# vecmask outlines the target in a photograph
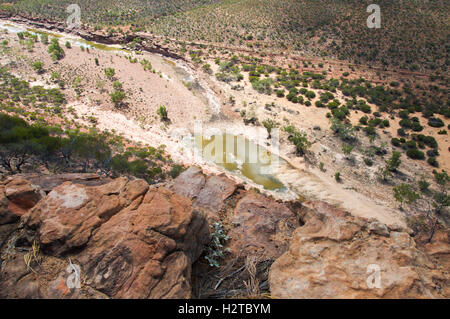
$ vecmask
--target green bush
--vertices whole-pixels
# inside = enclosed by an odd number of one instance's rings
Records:
[[[123,102],[126,97],[126,93],[120,90],[116,90],[111,93],[110,94],[111,102],[113,102],[116,107],[119,107]]]
[[[43,73],[44,69],[43,70],[44,65],[43,62],[39,61],[35,61],[32,65],[33,69],[39,74]]]
[[[400,140],[396,138],[392,138],[391,140],[391,144],[394,146],[399,147],[401,146],[401,144]]]
[[[406,153],[407,156],[412,159],[421,160],[425,159],[425,153],[417,149],[408,149]]]
[[[161,121],[166,122],[170,121],[169,120],[168,116],[168,112],[166,106],[162,105],[161,105],[157,111],[157,113],[160,117]]]
[[[304,155],[307,150],[311,145],[307,138],[307,135],[305,134],[300,133],[295,127],[291,126],[288,126],[283,128],[284,131],[290,134],[289,138],[288,138],[290,142],[292,142],[295,146],[298,154],[300,155]]]
[[[443,121],[439,118],[437,118],[431,117],[430,119],[429,117],[428,125],[432,127],[437,127],[435,128],[443,127],[445,125]]]
[[[52,39],[48,48],[48,51],[54,61],[56,61],[62,59],[64,56],[64,52],[62,48],[60,47],[59,42],[57,38],[52,38]]]
[[[428,164],[434,167],[439,167],[439,164],[436,158],[437,157],[429,157],[427,160]]]
[[[112,80],[115,75],[115,69],[113,68],[106,68],[104,71],[106,76],[107,76],[108,79]]]

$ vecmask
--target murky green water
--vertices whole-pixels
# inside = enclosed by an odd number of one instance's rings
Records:
[[[195,136],[195,144],[198,149],[202,151],[202,157],[215,163],[233,172],[238,172],[252,181],[260,185],[269,190],[281,190],[285,189],[284,185],[273,175],[281,164],[285,166],[286,162],[268,151],[264,148],[252,142],[243,136],[239,136],[227,134],[212,136],[208,138],[201,136]]]
[[[37,29],[29,28],[27,28],[27,30],[28,32],[40,35],[44,34],[50,37],[62,38],[62,35],[55,33],[50,32]]]

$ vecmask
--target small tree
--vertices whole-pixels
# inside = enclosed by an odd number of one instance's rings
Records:
[[[165,122],[169,122],[168,113],[166,106],[162,105],[161,105],[157,111],[157,113],[160,117],[161,121]]]
[[[400,208],[404,209],[403,208],[403,205],[405,202],[410,205],[420,198],[419,194],[415,192],[411,185],[403,183],[393,188],[395,200],[400,203]]]
[[[335,178],[336,182],[340,183],[342,181],[341,174],[340,172],[336,172],[335,174]]]
[[[48,39],[48,35],[44,33],[42,35],[41,33],[40,39],[41,37],[41,41],[44,45],[48,45],[49,41]]]
[[[392,155],[390,159],[386,161],[386,169],[392,172],[394,172],[397,170],[401,163],[400,156],[401,158],[401,153],[397,151],[393,151]]]
[[[33,69],[39,74],[43,73],[44,71],[43,66],[44,66],[43,62],[38,60],[39,61],[35,61],[32,65]]]
[[[59,42],[57,38],[52,38],[51,42],[48,48],[48,51],[54,61],[56,61],[62,59],[64,56],[64,52],[62,48],[60,47]]]
[[[104,70],[106,77],[110,80],[112,80],[114,78],[115,74],[115,69],[113,68],[107,68]]]
[[[300,132],[294,127],[290,125],[283,128],[284,131],[290,134],[288,138],[289,141],[293,143],[296,147],[297,153],[300,155],[304,155],[311,145],[307,138],[307,135]]]
[[[450,197],[448,194],[448,185],[450,181],[450,178],[445,170],[440,173],[435,171],[433,172],[437,188],[437,190],[428,189],[429,184],[422,178],[421,182],[419,182],[419,187],[421,187],[422,193],[424,196],[420,198],[420,204],[417,205],[421,212],[425,215],[428,222],[428,227],[429,233],[428,237],[426,241],[427,243],[431,242],[435,233],[438,223],[439,217],[441,217],[443,213],[447,212],[446,207],[450,206]]]
[[[114,81],[113,84],[113,88],[116,90],[122,90],[123,86],[121,82],[117,81]]]
[[[111,100],[114,104],[117,108],[118,107],[122,104],[124,99],[126,98],[126,94],[122,91],[120,90],[116,90],[110,94]]]
[[[348,158],[352,152],[354,148],[355,147],[349,144],[345,144],[345,142],[342,146],[342,148],[344,155]]]
[[[271,137],[271,135],[272,129],[276,127],[277,125],[277,123],[271,119],[268,119],[262,122],[263,125],[266,129],[268,133],[268,139],[272,138]]]

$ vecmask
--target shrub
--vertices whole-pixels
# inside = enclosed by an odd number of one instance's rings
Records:
[[[401,146],[401,144],[400,140],[396,138],[392,138],[391,140],[391,144],[394,146],[399,147]]]
[[[437,157],[429,157],[427,160],[428,164],[434,167],[439,167],[439,164],[436,158]]]
[[[406,133],[404,129],[403,128],[399,128],[397,131],[397,134],[400,136],[406,136]]]
[[[429,117],[428,125],[432,127],[443,127],[445,125],[443,121],[439,118],[437,118],[431,117],[430,119]]]
[[[419,125],[421,124],[417,122],[412,122],[411,127],[413,131],[418,132],[422,131],[423,130],[423,126]]]
[[[335,179],[337,183],[338,181],[338,183],[342,181],[340,172],[336,172],[335,175]]]
[[[113,68],[106,68],[104,71],[107,78],[111,80],[115,75],[115,69]]]
[[[415,201],[420,197],[413,189],[410,185],[406,184],[401,184],[393,188],[395,200],[399,202],[401,206],[404,202],[411,204]]]
[[[118,81],[114,81],[113,84],[113,88],[116,90],[122,90],[123,85],[122,84],[122,83]]]
[[[307,91],[305,94],[306,97],[310,99],[312,99],[316,97],[316,95],[314,91]]]
[[[362,112],[367,113],[371,113],[371,108],[368,104],[364,103],[365,104],[361,104],[359,107]]]
[[[251,82],[254,89],[260,93],[271,94],[272,92],[272,88],[273,80],[270,78],[265,78],[267,79],[260,80],[256,79]]]
[[[219,261],[224,258],[224,253],[229,250],[223,248],[224,244],[231,238],[224,233],[223,225],[219,222],[216,222],[209,226],[213,229],[210,233],[210,242],[207,246],[207,253],[205,257],[211,267],[219,267]]]
[[[316,101],[315,104],[316,107],[321,108],[325,107],[325,105],[320,101]]]
[[[404,128],[411,128],[412,124],[410,120],[408,119],[402,119],[401,121],[400,119],[399,125]]]
[[[183,170],[183,166],[181,165],[175,164],[171,169],[169,172],[169,175],[173,178],[174,178],[178,177]]]
[[[406,153],[407,156],[412,159],[421,160],[425,159],[425,153],[417,149],[408,149]]]
[[[268,137],[270,140],[271,136],[272,129],[276,127],[277,126],[276,122],[275,122],[271,119],[267,119],[262,122],[263,125],[266,129],[268,133]]]
[[[212,72],[211,65],[209,64],[204,64],[202,67],[202,69],[205,73],[210,74],[212,74],[213,70]]]
[[[349,144],[344,143],[342,146],[342,150],[344,154],[344,155],[348,157],[350,155],[354,148],[355,147]]]
[[[439,151],[436,149],[432,149],[434,150],[428,150],[427,152],[427,156],[430,157],[435,157],[439,156]]]
[[[276,90],[276,93],[277,97],[281,98],[285,96],[284,90],[280,89]]]
[[[48,40],[48,35],[44,33],[42,35],[41,33],[40,40],[41,38],[41,43],[45,44],[43,45],[48,45],[49,41]]]
[[[396,151],[394,151],[390,159],[386,161],[386,169],[392,172],[394,172],[397,170],[401,163],[400,156],[401,158],[401,153]]]
[[[169,120],[168,116],[168,112],[166,106],[162,105],[161,105],[157,111],[157,113],[160,117],[161,121],[166,122],[170,121]]]
[[[119,90],[115,90],[110,94],[111,100],[115,105],[117,107],[121,105],[123,101],[126,97],[126,95],[123,91]]]
[[[43,62],[39,61],[35,61],[32,65],[33,69],[39,74],[43,73],[44,69],[43,68],[44,65]]]
[[[48,51],[54,61],[56,61],[62,59],[64,56],[64,52],[62,48],[60,46],[57,38],[52,38],[51,42],[48,48]]]
[[[296,130],[294,126],[288,126],[283,128],[284,131],[290,134],[289,138],[288,138],[290,142],[291,142],[295,145],[297,153],[300,155],[304,155],[307,150],[311,145],[312,144],[308,141],[306,133],[305,135]]]
[[[353,142],[356,138],[354,132],[354,130],[351,124],[344,123],[337,118],[333,117],[330,118],[330,122],[331,124],[330,129],[344,141]]]

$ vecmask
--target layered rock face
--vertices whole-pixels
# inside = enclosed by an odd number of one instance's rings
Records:
[[[304,225],[295,230],[289,248],[272,266],[269,277],[272,296],[279,298],[444,298],[449,296],[449,282],[448,270],[437,265],[425,254],[417,249],[415,242],[409,234],[399,229],[393,230],[376,221],[368,221],[357,218],[323,203],[307,203],[302,210]]]
[[[16,223],[19,221],[20,217],[36,204],[45,194],[40,188],[32,184],[27,180],[22,177],[17,177],[15,178],[8,178],[2,183],[0,183],[0,247],[3,245],[9,236],[17,227]]]
[[[284,205],[262,195],[250,192],[237,203],[232,220],[233,227],[230,233],[232,240],[230,244],[234,252],[241,251],[246,254],[261,252],[268,258],[277,258],[288,249],[289,240],[293,232],[299,225],[296,215]]]
[[[236,183],[229,179],[223,175],[219,175],[205,176],[200,168],[194,166],[189,168],[181,174],[175,179],[170,187],[175,193],[185,196],[192,200],[194,206],[204,211],[209,217],[214,218],[225,206],[224,201],[234,193],[237,187]]]
[[[290,237],[294,229],[299,226],[296,214],[289,209],[283,204],[257,193],[242,191],[238,198],[231,196],[239,189],[238,185],[224,175],[217,175],[205,176],[199,167],[190,167],[174,180],[170,188],[176,193],[192,199],[194,207],[204,212],[210,221],[215,221],[219,219],[219,213],[229,210],[225,215],[231,215],[224,218],[230,219],[231,229],[229,233],[230,239],[229,245],[234,255],[245,255],[258,253],[269,259],[278,257],[287,250]],[[226,204],[226,200],[232,201],[228,207]]]
[[[99,178],[91,174],[67,174],[44,177],[13,177],[0,182],[0,248],[2,261],[0,271],[0,298],[191,298],[191,266],[200,256],[204,247],[210,240],[208,221],[220,220],[226,222],[231,238],[228,244],[232,252],[231,259],[240,256],[264,256],[263,260],[275,260],[270,269],[269,282],[271,295],[278,298],[449,298],[450,277],[448,271],[450,263],[450,244],[448,232],[438,231],[431,243],[419,248],[407,229],[391,228],[375,220],[365,220],[321,202],[283,203],[251,191],[247,191],[224,176],[205,176],[199,168],[191,167],[166,187],[150,187],[145,181],[120,178],[113,180]],[[79,288],[69,287],[75,272],[79,273]],[[39,252],[32,250],[34,242],[38,244]]]
[[[98,186],[88,186],[71,182],[66,182],[56,187],[32,209],[22,216],[23,231],[17,236],[19,240],[27,234],[33,233],[45,255],[43,260],[34,264],[35,271],[28,272],[20,255],[6,259],[2,268],[0,283],[1,297],[38,297],[61,298],[66,297],[81,298],[101,297],[124,298],[189,298],[191,293],[190,281],[191,265],[202,253],[203,245],[209,241],[209,232],[207,223],[203,213],[194,210],[189,199],[162,188],[151,188],[144,180],[129,180],[125,178],[120,178],[106,184]],[[79,266],[82,284],[80,289],[68,289],[66,284],[70,257],[70,262]],[[52,280],[42,283],[42,271],[52,273]],[[20,287],[25,282],[25,287]]]

